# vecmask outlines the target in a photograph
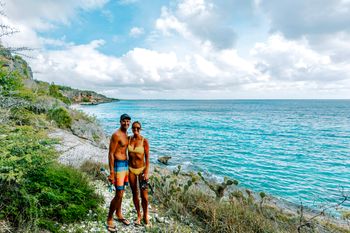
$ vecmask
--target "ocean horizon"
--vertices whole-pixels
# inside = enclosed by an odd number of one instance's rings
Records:
[[[150,140],[151,163],[156,163],[159,156],[172,156],[169,167],[174,168],[180,165],[186,170],[200,171],[218,180],[222,180],[225,176],[240,181],[239,186],[250,189],[255,192],[263,191],[269,194],[297,205],[302,202],[305,206],[316,209],[324,205],[332,205],[337,203],[342,199],[341,191],[350,192],[350,100],[344,99],[319,100],[311,99],[273,99],[255,100],[251,99],[179,100],[125,100],[97,105],[87,105],[77,107],[85,112],[96,117],[109,136],[119,127],[119,116],[124,113],[128,113],[132,117],[132,121],[137,120],[142,123],[142,134]],[[350,209],[350,203],[344,203],[343,208]]]

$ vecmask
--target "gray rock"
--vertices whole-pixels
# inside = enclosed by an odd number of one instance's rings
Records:
[[[156,221],[160,223],[165,223],[165,218],[163,217],[155,216]]]
[[[75,120],[72,124],[71,129],[73,134],[81,138],[88,140],[94,145],[102,149],[107,149],[108,147],[108,140],[102,128],[99,126],[94,122],[90,122],[86,120],[82,119],[78,119],[80,120]]]
[[[168,161],[173,157],[167,156],[161,156],[163,157],[158,157],[158,162],[162,163],[163,164],[168,165]]]
[[[91,144],[90,140],[83,139],[74,135],[70,132],[61,129],[57,129],[49,134],[49,137],[56,138],[60,140],[60,144],[56,144],[56,149],[61,155],[58,160],[62,163],[68,165],[75,166],[73,167],[78,167],[82,164],[88,160],[108,164],[108,150],[99,148]]]
[[[54,108],[61,107],[68,108],[68,105],[67,105],[60,100],[57,99],[53,97],[44,96],[46,97],[38,97],[35,102],[31,104],[30,109],[35,112],[38,113],[46,113],[50,110]]]

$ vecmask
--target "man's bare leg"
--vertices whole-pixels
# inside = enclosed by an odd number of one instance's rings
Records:
[[[124,190],[116,190],[116,193],[110,204],[109,213],[108,212],[107,222],[108,226],[110,223],[113,223],[113,215],[116,210],[116,214],[119,220],[123,218],[121,210],[122,197],[123,197]]]
[[[122,206],[121,208],[123,196],[124,190],[116,190],[116,195],[117,199],[116,204],[116,215],[118,219],[123,219],[122,210]]]

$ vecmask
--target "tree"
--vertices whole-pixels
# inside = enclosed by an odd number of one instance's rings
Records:
[[[11,36],[14,34],[19,32],[20,31],[0,21],[0,54],[2,55],[15,54],[20,55],[26,57],[30,57],[27,55],[22,53],[22,52],[27,51],[31,51],[34,49],[24,46],[16,47],[4,46],[2,42],[2,38],[6,36]],[[6,17],[6,15],[4,11],[4,7],[5,3],[2,1],[0,1],[0,20],[1,18],[2,17]]]

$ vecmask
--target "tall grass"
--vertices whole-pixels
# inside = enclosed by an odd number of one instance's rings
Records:
[[[167,213],[170,217],[174,217],[183,223],[189,225],[194,225],[193,230],[200,232],[213,232],[222,233],[226,232],[249,233],[284,233],[297,232],[300,217],[296,214],[288,214],[284,212],[276,206],[265,205],[262,200],[256,200],[250,191],[244,192],[237,190],[227,194],[225,198],[220,201],[216,198],[215,194],[206,183],[201,182],[193,173],[185,176],[181,175],[179,171],[174,171],[173,174],[166,174],[166,172],[155,169],[154,175],[150,178],[154,188],[154,193],[150,196],[153,203],[157,205]],[[348,230],[314,221],[309,226],[302,229],[302,232],[319,232],[321,228],[323,232],[348,232]],[[265,193],[260,193],[261,198],[265,198]]]

